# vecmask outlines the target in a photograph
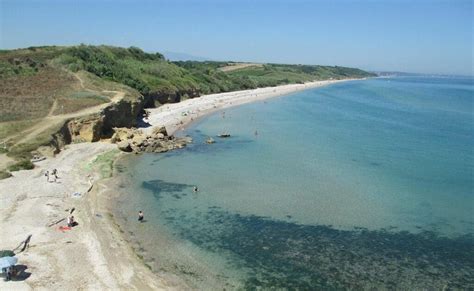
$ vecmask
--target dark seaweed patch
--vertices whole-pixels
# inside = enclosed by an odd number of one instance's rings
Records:
[[[185,190],[192,187],[192,185],[176,183],[171,183],[158,179],[152,180],[142,182],[142,187],[152,192],[156,199],[160,199],[163,194],[168,194],[177,199],[181,199],[183,197],[187,195],[184,191]]]
[[[263,217],[232,214],[210,207],[208,212],[193,216],[181,213],[176,221],[169,218],[178,215],[174,210],[165,211],[168,217],[167,221],[180,236],[209,251],[231,253],[235,258],[234,265],[249,270],[245,285],[246,289],[266,288],[313,289],[440,289],[474,289],[474,239],[471,234],[454,238],[443,237],[433,232],[426,231],[416,234],[403,231],[397,232],[385,230],[370,231],[364,228],[358,228],[354,230],[340,230],[324,225],[311,226],[272,220]]]

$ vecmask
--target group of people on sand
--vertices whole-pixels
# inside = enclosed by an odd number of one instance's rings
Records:
[[[47,178],[47,182],[51,182],[49,183],[56,182],[58,178],[59,179],[58,175],[58,171],[57,169],[53,169],[50,173],[50,171],[46,171],[45,174],[45,175]]]

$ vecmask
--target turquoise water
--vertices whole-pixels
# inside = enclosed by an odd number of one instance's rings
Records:
[[[162,274],[173,274],[184,279],[192,288],[231,289],[263,287],[300,288],[442,288],[446,286],[456,288],[474,287],[474,209],[473,148],[474,88],[472,79],[454,78],[400,77],[348,82],[234,108],[206,117],[182,133],[191,135],[195,141],[187,149],[159,155],[130,156],[118,164],[121,180],[117,214],[135,246],[153,270]],[[208,136],[214,136],[223,131],[231,132],[232,137],[210,145],[204,143]],[[145,210],[147,223],[137,225],[134,219],[138,210]],[[199,186],[199,192],[193,193],[192,186]]]

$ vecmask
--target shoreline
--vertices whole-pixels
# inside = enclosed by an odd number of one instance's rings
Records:
[[[278,97],[306,90],[343,82],[361,80],[365,80],[366,78],[362,79],[353,79],[331,80],[317,81],[300,84],[291,84],[272,87],[266,87],[254,89],[213,94],[203,96],[185,100],[178,103],[165,104],[157,108],[147,109],[150,113],[147,121],[150,126],[141,129],[146,133],[150,133],[155,126],[165,126],[169,135],[172,135],[185,128],[198,119],[223,109],[259,101],[263,101],[274,97]]]
[[[116,145],[105,142],[70,144],[55,157],[36,163],[36,169],[15,172],[13,177],[0,181],[0,225],[2,233],[1,249],[12,249],[25,239],[27,235],[32,234],[30,247],[25,252],[17,254],[18,264],[26,266],[25,279],[8,282],[0,281],[0,289],[9,288],[28,290],[39,288],[58,289],[174,289],[181,285],[176,282],[171,282],[147,269],[127,241],[116,223],[110,210],[112,196],[104,195],[108,189],[107,185],[113,178],[113,163],[121,155]],[[167,104],[155,109],[150,109],[149,127],[141,129],[147,132],[158,126],[165,126],[170,136],[197,119],[220,110],[231,107],[341,82],[362,79],[345,79],[321,81],[207,95],[173,104]],[[59,231],[57,226],[66,225],[64,221],[50,227],[46,226],[65,217],[73,206],[79,225],[68,231]],[[60,178],[57,183],[46,183],[45,170],[58,169]],[[111,167],[109,177],[100,177],[104,168]],[[78,198],[72,193],[81,193]]]

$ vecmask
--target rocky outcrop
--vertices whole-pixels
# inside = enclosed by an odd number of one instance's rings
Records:
[[[164,127],[156,127],[151,134],[145,134],[142,130],[133,128],[132,129],[124,128],[116,128],[110,142],[116,143],[119,149],[126,152],[133,152],[137,153],[144,152],[164,152],[175,149],[184,147],[193,140],[189,137],[181,138],[176,138],[173,136],[168,136]]]
[[[183,147],[190,142],[190,138],[176,138],[169,136],[165,127],[156,127],[150,135],[145,135],[141,130],[133,129],[137,124],[138,117],[142,115],[144,109],[151,98],[153,103],[179,102],[183,98],[192,98],[200,95],[197,91],[190,91],[168,95],[159,95],[146,97],[141,96],[134,100],[128,99],[123,99],[116,103],[111,104],[100,112],[85,117],[77,118],[67,121],[60,131],[53,135],[50,145],[54,153],[58,153],[66,144],[84,142],[95,142],[105,138],[111,138],[111,142],[116,143],[121,150],[127,152],[163,152]]]
[[[67,126],[69,130],[71,138],[71,142],[77,143],[80,142],[92,142],[99,141],[102,136],[103,124],[103,117],[99,115],[94,115],[87,117],[73,120],[67,123]]]
[[[70,133],[71,141],[75,143],[80,142],[93,142],[98,141],[103,138],[110,138],[115,132],[114,128],[121,127],[129,127],[136,126],[137,119],[144,107],[144,97],[140,97],[133,101],[124,99],[107,107],[100,112],[89,116],[75,119],[67,123],[67,127]]]
[[[122,100],[104,109],[101,114],[102,116],[102,124],[101,133],[103,137],[110,137],[114,133],[113,128],[120,127],[132,127],[137,125],[137,118],[139,117],[145,106],[145,100],[143,96],[141,96],[134,101],[128,100]]]

